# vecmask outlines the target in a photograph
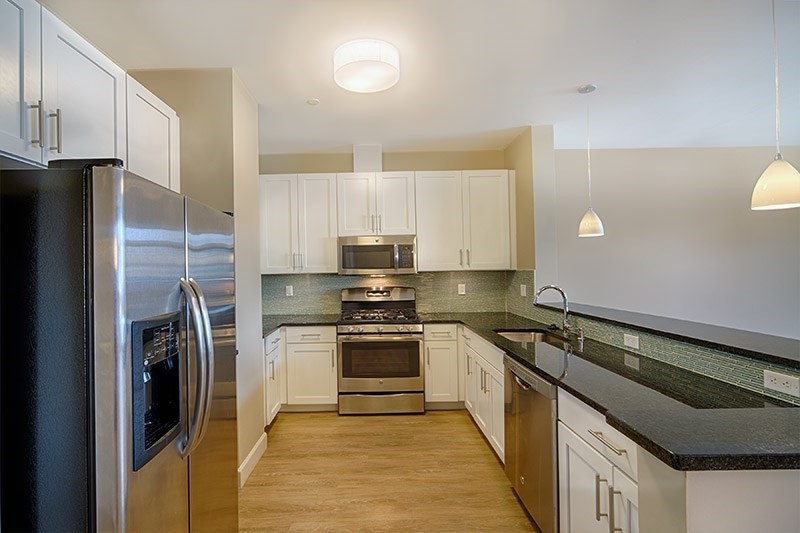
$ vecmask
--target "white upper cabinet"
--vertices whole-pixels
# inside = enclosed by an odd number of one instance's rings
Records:
[[[33,0],[0,0],[0,151],[9,155],[38,163],[42,162],[44,141],[42,134],[44,119],[44,111],[41,106],[41,6]]]
[[[447,171],[443,172],[416,172],[416,199],[418,266],[419,271],[445,271],[460,270],[464,268],[462,202],[461,171]]]
[[[336,174],[313,174],[293,175],[269,175],[261,176],[261,272],[266,274],[302,272],[311,273],[335,273],[337,269],[336,248],[337,229],[336,220]]]
[[[418,231],[418,263],[420,271],[481,270],[502,270],[511,268],[511,230],[509,174],[507,170],[479,171],[416,172],[416,196]]]
[[[353,236],[377,234],[388,235],[399,235],[414,234],[416,229],[415,214],[414,172],[361,172],[337,174],[338,204],[338,228],[340,236]]]
[[[509,269],[511,265],[509,198],[508,170],[491,170],[487,171],[462,171],[462,196],[464,219],[464,243],[466,268],[476,270],[496,270]]]
[[[126,167],[134,173],[180,193],[180,137],[179,118],[172,109],[132,77],[127,76],[127,156]]]
[[[66,25],[45,9],[42,9],[42,87],[45,115],[45,127],[44,160],[76,158],[118,158],[126,161],[126,84],[124,71]]]

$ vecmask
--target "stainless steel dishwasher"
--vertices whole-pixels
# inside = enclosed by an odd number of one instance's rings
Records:
[[[505,395],[505,471],[515,491],[529,513],[543,533],[554,533],[558,532],[557,449],[556,444],[557,388],[507,356],[504,360],[505,370],[505,390],[512,392]]]

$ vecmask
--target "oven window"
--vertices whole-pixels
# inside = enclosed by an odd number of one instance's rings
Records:
[[[388,244],[384,245],[375,244],[371,245],[342,245],[341,250],[342,269],[390,269],[395,267],[394,262],[394,244]]]
[[[341,370],[343,378],[403,378],[420,376],[420,341],[400,341],[380,342],[358,341],[342,343],[342,366]]]

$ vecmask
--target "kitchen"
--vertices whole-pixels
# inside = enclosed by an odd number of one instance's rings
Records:
[[[288,253],[284,273],[263,274],[263,213],[257,175],[326,173],[335,177],[328,184],[357,170],[359,152],[374,165],[364,171],[411,174],[410,182],[420,183],[420,173],[458,173],[462,185],[467,174],[507,170],[507,265],[472,269],[459,265],[458,250],[471,249],[447,237],[433,248],[456,251],[448,267],[425,266],[425,223],[419,213],[435,213],[421,204],[433,196],[415,196],[419,274],[379,278],[382,285],[416,288],[416,310],[421,314],[509,312],[540,325],[562,324],[559,312],[533,307],[535,290],[550,283],[561,285],[574,302],[797,339],[797,209],[764,213],[751,212],[746,204],[760,171],[774,156],[771,142],[771,82],[770,6],[720,7],[730,25],[749,37],[733,52],[728,28],[709,38],[708,57],[694,53],[700,25],[716,11],[710,6],[689,23],[681,43],[659,34],[646,41],[640,30],[614,43],[604,38],[602,28],[626,21],[652,30],[653,13],[566,5],[562,11],[510,2],[508,12],[476,2],[463,8],[459,18],[471,33],[452,35],[446,50],[429,33],[413,43],[397,29],[421,24],[426,29],[453,17],[443,2],[423,14],[384,7],[385,11],[361,13],[362,3],[346,3],[354,22],[344,34],[327,31],[327,21],[340,19],[336,8],[314,5],[319,12],[310,21],[266,3],[261,18],[285,27],[264,33],[256,17],[216,12],[183,30],[216,36],[223,26],[239,28],[266,49],[282,51],[263,58],[285,81],[270,99],[259,100],[259,124],[254,124],[255,102],[248,94],[267,82],[225,56],[225,39],[194,43],[195,49],[174,44],[181,57],[162,58],[156,38],[141,43],[140,34],[163,35],[163,22],[181,15],[179,2],[150,17],[132,6],[118,6],[116,11],[95,1],[44,3],[68,24],[129,70],[133,77],[176,111],[180,118],[180,191],[236,215],[238,465],[242,486],[266,447],[269,459],[269,436],[265,434],[265,376],[270,373],[262,342],[262,315],[296,315],[263,330],[263,336],[282,324],[303,325],[303,314],[336,315],[323,323],[334,325],[341,310],[341,289],[365,286],[371,279],[336,275],[336,269],[287,273],[320,249]],[[791,377],[798,374],[786,354],[776,360],[742,358],[757,349],[720,349],[685,341],[679,344],[653,333],[658,327],[618,328],[619,317],[603,320],[574,304],[572,323],[584,329],[587,342],[615,346],[639,357],[639,363],[653,359],[739,385],[780,401],[797,402],[792,396],[768,393],[763,387],[763,370],[776,370]],[[330,61],[335,47],[347,40],[384,32],[401,49],[401,77],[397,87],[374,95],[345,94],[331,79]],[[784,159],[797,165],[797,33],[790,30],[798,24],[793,2],[778,2]],[[577,224],[587,207],[587,126],[591,125],[594,174],[591,201],[605,224],[606,236],[597,239],[577,239]],[[504,57],[500,51],[548,49],[555,30],[574,46],[551,52],[544,59]],[[424,82],[446,73],[447,54],[472,54],[472,70],[447,76],[450,84]],[[736,93],[713,89],[732,77],[760,80],[766,91],[742,89],[750,97],[735,101]],[[481,326],[454,316],[450,323],[473,331],[503,352],[526,351],[492,333],[480,335]],[[328,194],[328,226],[334,247],[341,226],[338,194]],[[319,68],[297,67],[285,49],[313,50]],[[518,70],[518,61],[530,61],[529,77],[498,83]],[[517,111],[490,110],[488,100],[515,102]],[[653,57],[671,67],[639,76]],[[422,55],[439,49],[439,67],[421,62]],[[740,58],[763,52],[743,76]],[[454,351],[457,377],[466,362],[463,349]],[[596,93],[582,95],[575,92],[580,84],[597,83]],[[765,35],[759,40],[746,28],[757,19]],[[489,120],[479,125],[471,120],[485,106]],[[137,21],[122,28],[92,20]],[[280,400],[280,420],[296,407]],[[698,107],[675,108],[678,94]],[[433,109],[441,110],[451,124],[431,119]],[[625,344],[623,335],[638,337],[639,350]],[[551,94],[553,99],[539,106],[525,102]],[[341,132],[344,116],[360,130]],[[257,48],[254,42],[230,46],[231,50]],[[726,122],[733,108],[741,128]],[[431,92],[430,104],[411,89]],[[454,398],[439,403],[463,402],[457,385]],[[203,68],[228,64],[235,72]],[[459,91],[459,83],[475,86],[475,92]],[[531,21],[531,27],[512,23],[517,18]],[[399,195],[390,196],[392,207],[400,204]],[[449,210],[458,202],[436,202]],[[497,190],[488,185],[478,198]],[[481,54],[479,42],[493,43]],[[689,84],[687,74],[704,77]],[[643,48],[632,55],[631,41]]]

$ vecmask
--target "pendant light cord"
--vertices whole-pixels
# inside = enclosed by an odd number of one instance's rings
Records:
[[[589,117],[589,103],[587,98],[586,117],[586,124],[587,146],[587,169],[588,173],[589,193],[588,195],[589,199],[589,208],[592,209],[592,189],[591,166],[591,159],[590,140]]]
[[[778,157],[780,158],[780,109],[779,86],[779,75],[778,52],[776,32],[776,15],[775,0],[772,0],[772,19],[773,41],[774,64],[775,84],[775,93],[776,111],[775,115],[776,129],[776,149]]]

